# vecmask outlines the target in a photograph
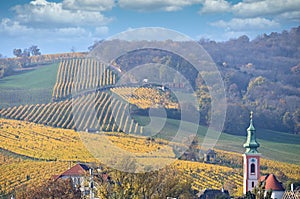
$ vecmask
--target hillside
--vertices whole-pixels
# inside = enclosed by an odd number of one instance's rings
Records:
[[[268,159],[275,160],[297,164],[300,164],[300,155],[298,152],[300,149],[300,137],[297,135],[292,135],[286,136],[286,133],[271,131],[264,129],[257,129],[256,133],[258,141],[261,145],[259,151],[264,155],[262,156]],[[245,141],[246,134],[248,133],[246,131],[247,125],[241,133],[244,136],[239,136],[226,133],[221,133],[215,148],[230,152],[243,153],[245,149],[241,146]],[[165,125],[161,131],[154,136],[161,138],[171,141],[177,132],[180,124],[181,127],[187,135],[194,129],[193,124],[187,122],[175,120],[173,119],[168,119]],[[207,127],[199,125],[197,135],[198,136],[200,145],[203,144],[204,139],[207,134]],[[137,116],[136,120],[143,124],[147,123],[150,119],[146,117]]]
[[[67,167],[68,161],[97,162],[90,154],[87,147],[82,144],[81,139],[87,136],[94,136],[98,142],[104,143],[99,150],[106,151],[106,154],[115,153],[119,153],[110,147],[116,147],[123,150],[126,154],[134,153],[140,165],[145,167],[150,164],[152,166],[158,166],[165,161],[169,161],[185,172],[186,177],[193,177],[193,187],[197,190],[205,188],[211,188],[220,189],[223,184],[230,187],[229,182],[236,182],[230,189],[233,195],[240,195],[242,184],[242,173],[241,169],[242,159],[241,154],[224,152],[225,151],[217,150],[218,158],[218,164],[207,164],[200,162],[193,162],[174,159],[174,154],[170,146],[177,143],[169,143],[158,138],[151,140],[147,139],[147,137],[128,135],[117,133],[96,134],[92,135],[85,132],[76,132],[72,130],[59,129],[22,121],[0,119],[1,128],[0,129],[0,147],[15,154],[19,154],[28,159],[19,158],[15,155],[12,156],[11,153],[0,152],[0,170],[2,178],[1,185],[1,191],[10,191],[14,187],[18,188],[21,185],[38,183],[52,175],[60,172]],[[299,180],[300,166],[297,165],[262,159],[262,173],[275,172],[280,166],[281,175],[279,176],[283,181],[287,177],[291,180]],[[46,175],[39,175],[50,166],[52,170]],[[102,162],[106,156],[99,157]],[[43,162],[46,160],[53,160],[49,162]],[[11,172],[6,172],[9,167]],[[146,159],[143,155],[148,154]],[[228,167],[229,160],[231,166]]]
[[[224,42],[218,42],[207,40],[201,40],[198,42],[209,54],[218,68],[225,84],[227,100],[227,112],[224,131],[233,134],[239,134],[247,124],[246,122],[250,109],[256,113],[258,127],[267,129],[295,134],[299,134],[300,114],[300,101],[299,78],[300,50],[298,46],[300,39],[300,26],[281,33],[272,33],[269,35],[264,34],[251,41],[247,36],[244,36]],[[143,49],[133,51],[121,56],[114,60],[113,64],[119,67],[123,70],[128,71],[138,66],[148,63],[165,65],[179,72],[184,76],[196,91],[198,99],[200,112],[203,116],[200,122],[206,126],[209,122],[208,116],[210,111],[210,103],[211,99],[208,90],[208,86],[213,87],[213,85],[207,85],[201,76],[209,75],[207,71],[202,71],[200,76],[196,75],[197,73],[191,64],[177,54],[157,49]],[[166,78],[173,76],[164,73],[171,73],[162,67],[156,71],[149,71],[147,74],[148,78],[155,82],[161,76],[165,77],[164,84],[169,85],[179,85],[180,81],[174,78]],[[129,45],[125,42],[117,40],[111,41],[112,45],[120,46]],[[147,41],[140,41],[142,46]],[[138,43],[132,42],[132,47]],[[150,45],[155,43],[147,42]]]
[[[300,27],[281,32],[262,35],[251,41],[245,36],[225,42],[218,42],[206,40],[200,40],[199,42],[212,58],[216,64],[223,78],[225,85],[227,100],[227,110],[224,131],[231,134],[241,135],[246,125],[250,110],[254,111],[257,119],[256,126],[260,128],[294,134],[298,134],[300,121],[300,106],[299,73],[300,54],[298,46],[300,35]],[[116,84],[120,78],[116,71],[110,68],[92,60],[80,59],[64,59],[55,75],[55,69],[46,73],[50,75],[39,85],[45,85],[48,81],[56,81],[52,93],[53,99],[64,99],[75,93],[86,90],[94,89]],[[124,73],[137,66],[147,63],[154,63],[168,66],[182,74],[195,91],[198,98],[200,114],[200,124],[205,125],[209,124],[211,97],[208,91],[209,88],[190,63],[178,55],[157,49],[139,49],[123,55],[112,61],[112,65]],[[40,69],[36,69],[36,74],[32,71],[2,78],[0,82],[1,96],[1,107],[6,107],[18,105],[49,103],[49,88],[30,87],[30,82],[38,82]],[[181,78],[172,79],[170,72],[164,68],[158,68],[147,72],[148,79],[155,82],[160,76],[167,78],[162,83],[175,89],[180,88],[187,90]],[[18,85],[26,85],[31,88],[29,93],[13,83],[16,79],[10,78],[25,78],[30,76],[31,81],[21,83]],[[121,47],[128,43],[121,41],[111,41],[112,45]],[[138,80],[131,77],[129,82],[134,82]],[[49,86],[53,86],[53,82],[49,82]],[[137,45],[133,41],[132,46]],[[88,82],[83,78],[89,78]],[[52,75],[56,76],[54,80]]]
[[[32,70],[20,71],[14,75],[8,76],[0,79],[0,108],[5,108],[13,106],[23,105],[30,104],[36,104],[49,103],[52,98],[52,93],[53,87],[56,81],[56,77],[58,66],[55,62],[54,64],[45,65]]]
[[[300,51],[299,47],[300,39],[300,26],[279,33],[273,31],[270,35],[265,34],[261,35],[251,41],[246,35],[224,42],[218,42],[206,40],[198,41],[207,51],[213,59],[221,72],[225,82],[229,105],[228,108],[227,120],[224,131],[231,133],[242,127],[249,109],[255,111],[257,118],[257,127],[298,134],[300,131],[299,127],[300,121],[300,92],[299,88],[300,84],[299,78],[300,58]],[[235,128],[231,121],[236,121],[234,122],[239,125]]]

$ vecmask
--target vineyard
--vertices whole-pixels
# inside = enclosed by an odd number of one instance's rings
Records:
[[[57,99],[66,98],[76,94],[82,91],[96,89],[104,86],[111,85],[115,84],[116,82],[117,75],[111,70],[106,66],[98,61],[91,59],[70,59],[68,60],[64,60],[60,62],[57,74],[57,79],[53,89],[53,93],[52,95],[53,99]]]
[[[0,119],[0,148],[28,157],[29,159],[10,157],[0,152],[0,161],[1,191],[8,192],[21,185],[30,184],[34,182],[39,183],[55,174],[59,173],[66,169],[68,165],[68,161],[75,162],[98,162],[86,148],[82,141],[86,137],[92,137],[98,144],[98,148],[107,155],[114,150],[107,150],[115,146],[123,150],[127,153],[135,153],[137,160],[140,164],[159,164],[168,161],[184,171],[185,177],[193,179],[193,189],[200,190],[207,188],[219,189],[223,186],[230,190],[231,195],[241,195],[242,187],[242,158],[241,154],[217,150],[218,164],[207,164],[200,162],[193,162],[174,159],[174,154],[168,141],[160,139],[150,139],[142,136],[128,135],[121,133],[92,134],[84,132],[79,133],[72,130],[55,128],[29,122],[16,120]],[[262,174],[273,173],[280,170],[281,175],[276,174],[280,180],[286,175],[289,179],[299,180],[300,166],[271,160],[262,159],[261,164]],[[226,166],[227,161],[236,164],[236,168]],[[33,157],[37,161],[32,161]],[[116,160],[119,158],[112,157]]]
[[[233,168],[218,165],[208,164],[197,162],[181,161],[177,161],[175,164],[179,167],[177,168],[184,170],[185,176],[193,178],[193,189],[200,191],[206,189],[206,188],[211,189],[215,189],[219,190],[225,186],[226,189],[230,189],[230,195],[242,195],[243,179],[242,175],[241,170],[231,169]],[[230,184],[235,185],[231,187],[226,187]]]
[[[111,89],[112,92],[118,95],[124,99],[126,101],[137,106],[142,109],[152,108],[161,106],[166,108],[169,109],[178,109],[178,103],[170,101],[170,94],[168,91],[166,92],[158,90],[159,89],[140,87],[117,87]]]
[[[22,121],[12,120],[0,119],[0,148],[18,154],[28,157],[40,160],[45,160],[49,161],[53,160],[76,161],[94,161],[94,158],[90,154],[85,148],[78,135],[75,131],[71,130],[47,127],[39,124],[31,123]]]
[[[132,119],[128,113],[128,104],[111,96],[111,95],[105,92],[94,92],[89,94],[62,101],[45,104],[29,105],[11,107],[9,108],[0,110],[0,116],[13,119],[23,120],[55,127],[80,130],[109,131],[113,131],[131,133],[135,133],[143,134],[143,127],[141,126]]]
[[[27,160],[25,161],[6,163],[0,166],[0,193],[9,193],[16,189],[22,189],[22,187],[28,185],[32,186],[41,184],[47,180],[49,180],[53,175],[58,174],[62,172],[68,168],[69,162],[52,162],[30,161]]]
[[[70,162],[104,163],[107,158],[116,162],[125,157],[135,157],[140,169],[147,167],[157,169],[162,165],[171,164],[184,171],[184,178],[192,178],[194,189],[199,191],[205,189],[220,189],[224,187],[229,190],[232,195],[242,195],[242,154],[217,150],[217,164],[208,164],[197,162],[175,160],[174,149],[180,144],[157,138],[144,137],[147,131],[130,116],[131,104],[135,105],[140,109],[157,108],[178,109],[179,105],[171,96],[170,91],[152,87],[136,87],[125,85],[116,86],[117,74],[107,66],[95,60],[83,58],[83,54],[74,54],[75,59],[62,59],[58,67],[55,84],[53,79],[52,102],[47,103],[18,105],[0,109],[0,194],[11,192],[15,189],[21,189],[23,185],[39,185],[53,175],[58,174],[67,169]],[[274,173],[281,180],[300,180],[300,165],[279,162],[262,158],[261,163],[261,174]],[[173,133],[172,128],[168,128],[168,133]],[[43,59],[49,59],[46,55]]]

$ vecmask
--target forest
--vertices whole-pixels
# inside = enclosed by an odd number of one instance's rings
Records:
[[[300,92],[299,88],[300,84],[299,78],[300,72],[300,50],[299,46],[300,40],[300,26],[289,31],[284,31],[280,33],[273,32],[269,35],[265,34],[259,36],[251,41],[247,36],[244,36],[224,42],[218,42],[206,40],[198,41],[211,56],[217,65],[222,74],[226,86],[228,103],[227,115],[225,127],[225,131],[239,134],[243,129],[233,126],[236,124],[244,126],[243,122],[248,115],[249,108],[254,111],[256,115],[255,123],[257,127],[281,131],[298,134],[300,133]]]

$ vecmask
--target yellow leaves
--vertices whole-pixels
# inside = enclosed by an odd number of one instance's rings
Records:
[[[134,87],[118,87],[116,88],[112,88],[111,91],[130,103],[135,105],[142,109],[146,109],[152,107],[165,106],[163,107],[170,108],[174,108],[174,109],[178,108],[178,104],[174,102],[172,102],[167,94],[163,92],[159,92],[159,90],[152,88],[138,87],[140,88]]]
[[[68,168],[68,162],[42,162],[26,160],[21,160],[20,162],[16,162],[6,163],[0,166],[0,192],[8,193],[15,189],[21,189],[25,185],[32,185],[36,186],[50,179],[54,175],[61,173]]]
[[[59,160],[82,161],[91,161],[95,159],[91,155],[86,149],[79,137],[78,133],[72,130],[61,129],[49,127],[32,123],[28,123],[14,120],[0,119],[0,123],[4,128],[0,129],[0,147],[18,154],[45,160]],[[21,126],[21,129],[16,127]]]
[[[172,164],[184,173],[182,181],[193,178],[193,188],[200,190],[207,188],[217,189],[221,189],[224,184],[235,184],[230,193],[231,195],[240,196],[242,192],[242,186],[243,180],[241,167],[238,169],[230,168],[230,165],[242,165],[242,158],[241,154],[216,150],[218,157],[228,161],[228,166],[222,166],[214,164],[176,160],[170,143],[164,140],[157,139],[153,140],[145,137],[115,133],[90,134],[85,132],[78,133],[72,130],[54,128],[24,121],[11,120],[0,118],[0,148],[6,149],[15,153],[43,160],[58,160],[54,162],[23,161],[16,158],[8,157],[0,152],[0,182],[1,190],[9,191],[23,183],[28,183],[41,182],[54,174],[58,174],[69,166],[64,162],[59,162],[59,160],[68,161],[95,162],[100,162],[86,149],[87,143],[81,142],[84,138],[96,141],[90,143],[90,147],[97,144],[100,154],[105,150],[105,155],[111,155],[119,152],[111,150],[114,147],[123,151],[116,156],[112,156],[117,161],[121,160],[116,157],[121,157],[128,153],[133,154],[136,158],[137,164],[145,167],[150,164],[149,169],[159,168],[162,163],[166,165]],[[275,173],[279,170],[290,179],[300,180],[300,166],[271,160],[261,159],[261,169],[262,173]],[[30,181],[26,180],[28,174],[30,174]],[[103,136],[106,140],[103,143]]]

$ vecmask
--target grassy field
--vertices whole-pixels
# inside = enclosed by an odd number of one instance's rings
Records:
[[[300,165],[300,136],[296,135],[262,129],[257,129],[256,132],[258,139],[257,139],[261,146],[259,150],[263,157],[270,159],[286,162],[292,163]],[[244,153],[245,150],[242,146],[245,141],[247,132],[245,128],[244,136],[238,136],[225,133],[221,133],[215,147],[218,149],[240,153]],[[163,129],[156,136],[164,139],[171,140],[178,130],[179,121],[171,119],[168,119]],[[195,128],[194,124],[187,122],[182,122],[181,127],[186,135],[190,134]],[[197,134],[199,137],[199,143],[203,143],[203,141],[207,133],[207,127],[199,126]],[[149,123],[149,118],[145,117],[137,116],[137,120],[144,124]]]
[[[0,107],[7,107],[12,106],[29,104],[46,103],[50,102],[52,96],[52,90],[56,80],[56,76],[58,68],[58,63],[48,65],[35,69],[27,71],[22,71],[17,73],[17,74],[0,79]]]

